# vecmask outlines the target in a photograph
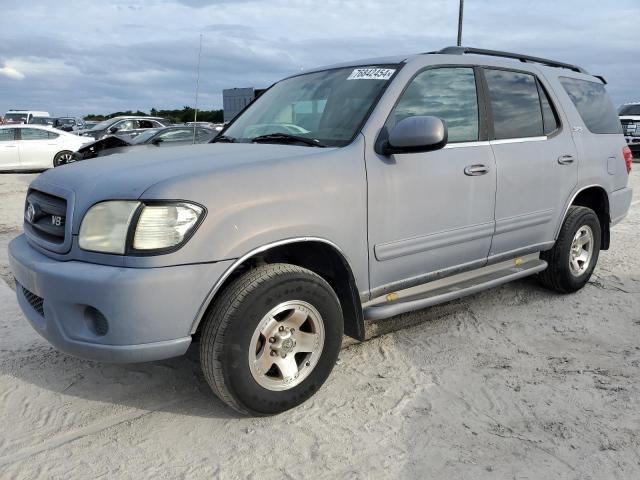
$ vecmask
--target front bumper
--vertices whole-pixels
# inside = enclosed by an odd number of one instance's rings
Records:
[[[75,261],[62,262],[54,260],[38,252],[29,245],[23,234],[12,241],[9,246],[10,264],[15,277],[18,302],[29,322],[36,331],[58,349],[72,355],[87,359],[108,362],[127,363],[159,360],[184,354],[191,343],[190,329],[211,288],[233,261],[155,268],[129,268],[108,266]]]
[[[640,154],[640,138],[636,137],[625,137],[628,146],[632,152],[634,156],[639,156]]]

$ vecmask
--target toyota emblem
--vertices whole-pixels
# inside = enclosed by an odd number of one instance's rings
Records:
[[[36,211],[35,206],[31,203],[29,203],[27,207],[26,213],[26,217],[29,222],[29,223],[33,223],[35,219],[36,215]]]

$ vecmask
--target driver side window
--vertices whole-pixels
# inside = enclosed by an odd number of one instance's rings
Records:
[[[389,132],[398,121],[411,116],[434,116],[443,120],[448,128],[448,143],[477,141],[479,129],[479,112],[474,69],[465,67],[447,67],[425,70],[417,75],[411,82],[401,97],[387,123]]]

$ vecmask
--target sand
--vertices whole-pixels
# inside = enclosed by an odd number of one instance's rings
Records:
[[[29,327],[17,305],[8,268],[6,245],[20,230],[24,193],[33,175],[0,175],[0,478],[122,478],[151,479],[174,478],[271,479],[294,478],[575,479],[640,478],[640,203],[636,197],[629,217],[612,231],[611,250],[602,253],[592,281],[579,293],[563,296],[541,289],[534,279],[527,279],[448,304],[368,325],[369,341],[344,347],[329,382],[308,402],[293,411],[271,418],[241,418],[214,397],[201,375],[196,348],[183,358],[138,365],[109,365],[80,360],[55,351]],[[640,166],[634,165],[631,181],[640,192]]]

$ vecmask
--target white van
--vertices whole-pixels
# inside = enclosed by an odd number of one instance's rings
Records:
[[[4,117],[4,124],[28,124],[33,117],[50,117],[50,113],[42,111],[18,110],[9,110]]]

